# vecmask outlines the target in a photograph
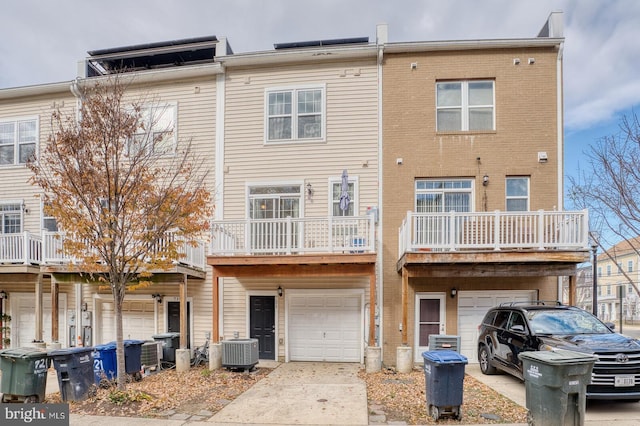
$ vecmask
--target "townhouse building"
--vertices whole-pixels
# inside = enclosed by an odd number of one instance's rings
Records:
[[[588,259],[587,213],[563,211],[562,26],[560,14],[552,14],[537,38],[432,42],[388,42],[386,25],[377,26],[375,42],[366,37],[279,43],[270,51],[235,54],[224,37],[208,37],[92,51],[80,65],[77,81],[0,90],[0,170],[2,229],[0,236],[0,289],[8,294],[4,307],[12,314],[11,345],[21,346],[36,340],[68,346],[103,343],[115,339],[111,294],[84,280],[59,250],[55,220],[44,216],[37,188],[30,186],[25,160],[47,142],[50,114],[58,105],[73,113],[85,85],[124,69],[131,77],[130,96],[148,93],[160,101],[174,130],[175,143],[187,137],[210,169],[208,183],[216,206],[209,238],[168,271],[157,271],[150,287],[127,294],[123,313],[125,338],[148,339],[156,333],[188,329],[180,345],[194,347],[211,331],[213,343],[235,338],[258,338],[261,360],[361,362],[375,356],[387,365],[419,363],[432,334],[459,335],[462,353],[474,362],[476,326],[488,308],[500,302],[561,298],[560,277],[569,277],[571,298],[575,299],[576,265]]]

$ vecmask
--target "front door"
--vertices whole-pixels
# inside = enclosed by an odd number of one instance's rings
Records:
[[[433,334],[437,335],[445,333],[445,294],[423,293],[416,293],[416,302],[415,349],[416,347],[414,359],[417,361],[422,361],[422,352],[429,350],[429,336]]]
[[[175,302],[169,301],[171,302],[167,302],[167,332],[171,332],[180,333],[180,301]],[[190,304],[191,303],[187,302],[187,348],[190,348]]]
[[[275,336],[275,296],[250,296],[250,338],[254,338],[258,340],[259,346],[259,359],[266,359],[275,360],[276,353]]]

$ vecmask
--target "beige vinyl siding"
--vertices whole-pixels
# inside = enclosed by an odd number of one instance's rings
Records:
[[[271,69],[229,70],[226,84],[225,139],[225,165],[229,169],[225,176],[225,194],[224,219],[245,217],[246,183],[282,181],[311,183],[315,194],[311,202],[305,201],[304,216],[327,216],[329,209],[327,195],[329,177],[340,177],[343,169],[347,169],[350,176],[359,178],[360,214],[364,214],[367,205],[377,204],[377,157],[378,143],[377,70],[373,62],[354,62],[346,64],[326,64],[300,65]],[[323,141],[296,141],[280,143],[265,142],[265,94],[267,90],[275,88],[319,87],[324,87],[326,130]],[[356,68],[360,71],[359,77],[352,74]],[[367,160],[369,167],[362,167]]]
[[[234,332],[238,332],[240,338],[248,338],[248,304],[247,293],[252,290],[275,291],[280,285],[284,290],[284,297],[276,297],[276,302],[278,318],[276,319],[277,329],[276,343],[278,347],[277,355],[280,359],[284,359],[286,342],[285,337],[285,301],[287,289],[327,289],[360,288],[364,290],[364,300],[369,301],[369,281],[368,277],[353,278],[325,277],[303,278],[253,278],[240,280],[233,278],[224,278],[222,334],[224,339],[234,339]],[[366,338],[364,326],[362,340]],[[283,344],[278,343],[283,338]],[[364,302],[367,307],[369,302]]]

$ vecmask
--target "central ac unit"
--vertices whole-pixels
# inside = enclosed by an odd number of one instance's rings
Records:
[[[460,352],[460,336],[452,335],[435,335],[433,334],[429,336],[429,351],[442,350],[450,350]]]
[[[222,340],[222,366],[228,368],[251,370],[259,362],[258,340],[253,338],[249,339],[238,339]]]

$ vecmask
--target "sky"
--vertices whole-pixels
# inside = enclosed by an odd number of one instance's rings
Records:
[[[634,0],[276,0],[111,0],[107,2],[84,0],[3,0],[0,29],[0,89],[73,80],[77,74],[77,63],[87,57],[87,51],[155,42],[212,35],[227,38],[234,52],[241,53],[273,49],[273,43],[367,36],[374,43],[377,23],[388,24],[389,42],[521,38],[535,37],[552,11],[563,11],[565,44],[564,51],[565,174],[576,178],[591,168],[585,153],[598,138],[616,133],[622,115],[632,113],[640,104],[640,1]],[[567,200],[565,208],[572,208]]]

